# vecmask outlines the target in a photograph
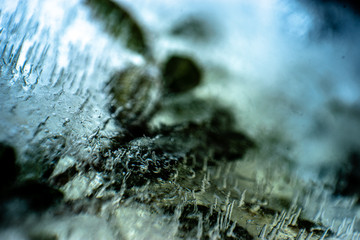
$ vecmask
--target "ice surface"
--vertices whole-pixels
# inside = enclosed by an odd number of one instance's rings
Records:
[[[75,153],[89,155],[96,150],[97,145],[106,144],[106,138],[114,135],[113,123],[107,110],[109,102],[105,89],[105,85],[113,72],[120,69],[127,63],[141,64],[141,57],[127,50],[108,36],[102,33],[100,27],[95,24],[91,24],[89,10],[78,1],[55,1],[45,3],[41,1],[7,1],[3,6],[12,7],[11,11],[6,8],[2,9],[1,20],[1,86],[0,90],[1,102],[1,140],[17,147],[21,155],[21,161],[32,160],[25,156],[34,153],[42,152],[49,154]],[[49,152],[49,142],[61,148],[59,153],[55,152]],[[32,149],[35,144],[39,145],[45,149]],[[101,140],[93,141],[94,137]]]

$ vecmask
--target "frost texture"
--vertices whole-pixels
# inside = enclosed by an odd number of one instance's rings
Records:
[[[2,5],[10,7],[9,12],[3,9],[1,16],[1,24],[0,47],[1,51],[0,100],[1,107],[0,140],[15,146],[21,153],[20,159],[24,161],[28,160],[25,153],[41,151],[51,154],[61,154],[49,148],[49,142],[62,153],[83,155],[90,156],[99,146],[106,143],[106,138],[112,136],[108,129],[113,129],[113,123],[110,119],[105,83],[115,69],[120,69],[125,62],[141,61],[140,57],[128,52],[121,46],[116,45],[113,40],[101,34],[101,30],[95,24],[91,25],[88,10],[77,1],[54,1],[50,4],[33,1],[29,3],[25,1],[19,1],[17,7],[13,0]],[[35,144],[42,145],[43,149],[31,149]]]

